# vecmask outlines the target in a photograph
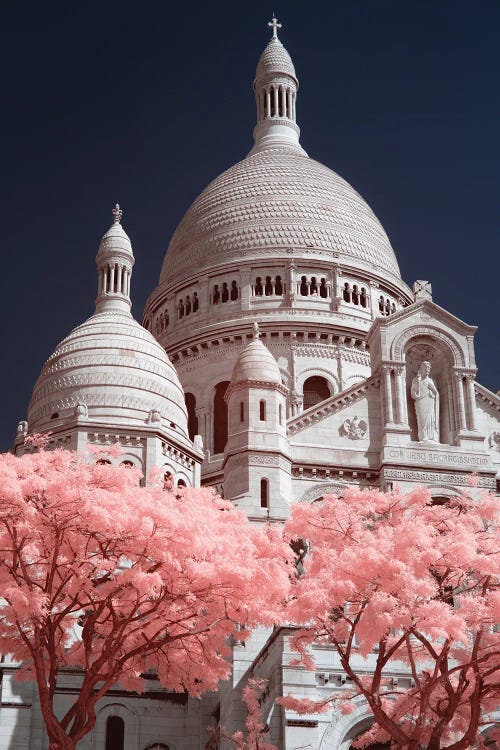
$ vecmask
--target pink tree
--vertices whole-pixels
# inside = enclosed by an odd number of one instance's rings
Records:
[[[138,487],[139,474],[133,469],[100,465],[65,450],[29,454],[19,458],[8,454],[0,457],[0,591],[3,599],[0,611],[0,651],[23,663],[26,676],[36,681],[51,750],[74,750],[76,743],[94,727],[96,704],[118,680],[123,687],[141,691],[143,674],[154,669],[164,687],[197,695],[212,689],[229,674],[227,638],[234,632],[241,641],[255,623],[271,625],[280,619],[289,584],[289,553],[278,529],[252,527],[241,513],[207,489],[185,489],[176,494],[158,486]],[[79,693],[64,716],[57,715],[54,704],[58,675],[67,667],[82,669]]]
[[[500,618],[500,518],[498,498],[484,494],[476,500],[462,496],[434,505],[424,488],[406,494],[350,489],[341,497],[329,496],[310,506],[296,506],[285,530],[290,539],[306,539],[311,548],[303,563],[305,573],[298,578],[287,618],[303,625],[294,641],[304,663],[311,668],[310,647],[313,643],[333,644],[352,689],[330,696],[344,713],[354,710],[353,698],[363,696],[374,715],[374,726],[357,744],[363,748],[373,742],[392,741],[393,747],[415,750],[422,748],[456,750],[482,746],[481,732],[491,712],[500,705],[500,634],[497,628]],[[303,712],[322,706],[287,698],[284,704]],[[393,679],[402,664],[406,665],[409,680]]]

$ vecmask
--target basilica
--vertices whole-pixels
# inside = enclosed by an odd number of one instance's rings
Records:
[[[256,104],[254,144],[247,156],[215,179],[189,207],[170,241],[158,282],[148,299],[140,324],[131,315],[131,278],[135,258],[119,205],[113,210],[113,223],[102,239],[96,256],[98,289],[94,315],[71,331],[48,358],[34,387],[26,419],[19,423],[13,451],[22,452],[26,434],[50,432],[50,445],[79,450],[92,445],[118,444],[122,450],[116,461],[136,465],[145,476],[156,466],[177,486],[210,485],[245,511],[253,523],[280,522],[288,517],[291,503],[309,503],[352,484],[385,489],[425,485],[436,499],[463,493],[473,472],[480,487],[496,492],[500,475],[500,398],[477,382],[473,327],[439,306],[428,280],[416,280],[410,287],[401,277],[396,255],[381,224],[363,198],[340,176],[308,155],[301,145],[297,114],[298,78],[291,58],[278,36],[279,23],[273,18],[270,39],[259,60],[253,86]],[[274,703],[281,694],[317,698],[348,685],[334,650],[318,647],[314,672],[293,665],[289,626],[255,632],[249,642],[233,644],[231,679],[201,701],[168,691],[152,678],[143,696],[129,694],[117,686],[101,701],[95,731],[78,746],[85,750],[224,750],[231,745],[208,730],[221,724],[230,732],[242,728],[245,716],[240,694],[250,675],[268,680],[262,706],[271,741],[281,750],[345,750],[370,723],[370,713],[361,701],[353,714],[298,715]],[[0,749],[41,750],[48,747],[34,686],[14,680],[16,665],[3,662]],[[61,707],[76,689],[79,675],[67,673],[60,681]],[[403,666],[395,664],[393,680],[411,684]],[[370,660],[359,660],[359,670],[370,670]]]

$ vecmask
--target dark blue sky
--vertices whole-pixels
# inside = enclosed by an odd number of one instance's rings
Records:
[[[500,3],[496,0],[335,0],[324,4],[296,0],[274,4],[260,2],[171,3],[123,1],[119,3],[26,2],[2,9],[0,34],[2,171],[1,196],[3,357],[0,449],[9,448],[18,421],[25,417],[31,390],[42,365],[60,339],[92,313],[96,290],[95,255],[116,201],[124,207],[124,226],[132,239],[136,260],[132,284],[135,317],[140,319],[145,300],[156,283],[170,237],[186,208],[211,179],[249,152],[255,116],[252,83],[257,60],[270,35],[266,25],[274,10],[283,26],[280,37],[293,57],[300,83],[297,115],[307,153],[342,174],[365,198],[383,223],[396,251],[404,279],[411,284],[417,277],[432,280],[435,301],[468,323],[480,326],[475,342],[480,383],[498,390],[498,297],[499,95]]]

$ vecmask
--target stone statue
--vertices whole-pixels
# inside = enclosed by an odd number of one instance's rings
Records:
[[[88,409],[86,404],[82,402],[78,402],[75,408],[74,412],[77,417],[86,418],[88,417]]]
[[[431,364],[427,361],[423,361],[420,365],[417,375],[413,379],[411,387],[411,395],[414,400],[418,429],[418,437],[420,441],[428,441],[439,442],[439,393],[433,380],[430,376]]]
[[[25,436],[27,435],[28,427],[28,422],[24,420],[19,422],[17,429],[17,435],[20,436]]]

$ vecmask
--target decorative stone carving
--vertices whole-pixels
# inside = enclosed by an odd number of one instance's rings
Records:
[[[419,371],[412,381],[411,390],[411,395],[414,400],[418,429],[418,437],[420,441],[428,441],[439,442],[439,392],[433,380],[430,376],[431,365],[429,361],[425,361],[420,364]]]
[[[204,448],[203,442],[203,439],[201,435],[198,434],[194,436],[194,448],[202,453]]]
[[[148,416],[147,421],[149,424],[156,424],[161,422],[161,415],[158,409],[151,409],[149,412]]]
[[[75,405],[74,414],[79,418],[87,418],[88,416],[88,408],[86,404],[82,402],[78,402],[76,406]]]
[[[28,422],[24,420],[20,421],[17,427],[17,435],[20,436],[26,436],[28,431]]]
[[[432,300],[432,287],[429,281],[423,280],[416,280],[414,283],[412,288],[415,296],[415,301],[419,301],[423,299],[428,299]]]
[[[360,420],[358,416],[355,416],[351,419],[345,419],[340,429],[342,435],[347,437],[352,440],[357,440],[363,438],[367,431],[367,424],[364,420]]]

